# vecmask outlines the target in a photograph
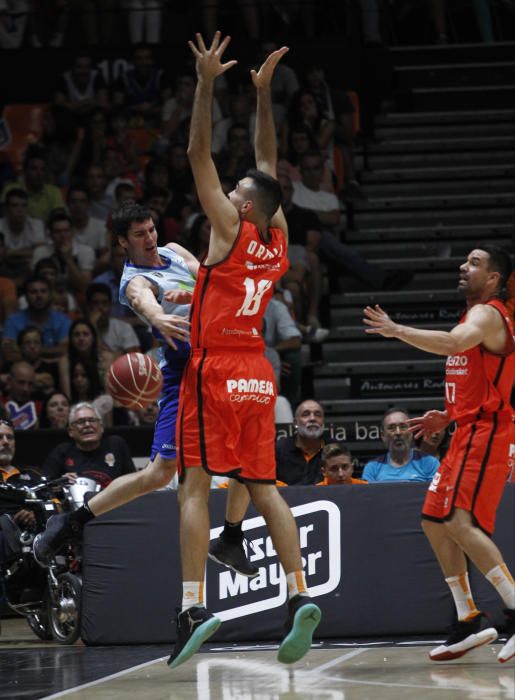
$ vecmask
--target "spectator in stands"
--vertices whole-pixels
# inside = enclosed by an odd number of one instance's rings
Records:
[[[93,479],[105,487],[116,477],[136,471],[126,442],[121,437],[114,435],[105,436],[101,415],[91,403],[81,402],[71,406],[69,416],[68,433],[71,440],[54,448],[45,461],[42,468],[44,476],[50,480],[65,475],[72,484],[79,475]]]
[[[5,216],[0,219],[0,231],[2,232],[7,250],[7,263],[16,267],[21,267],[27,270],[35,248],[40,245],[45,243],[46,239],[43,221],[28,216],[28,192],[18,185],[8,190],[5,195],[3,211]]]
[[[119,303],[118,296],[120,282],[126,258],[125,250],[114,240],[110,249],[110,257],[109,264],[106,270],[93,279],[93,284],[101,284],[106,285],[110,288],[112,301],[111,306],[110,315],[117,318],[122,318],[131,322],[137,318],[133,312],[125,306]]]
[[[388,449],[387,453],[367,463],[363,471],[363,479],[369,482],[410,481],[431,481],[439,466],[439,461],[435,457],[423,453],[413,447],[413,435],[409,428],[407,412],[397,407],[392,407],[385,412],[382,422],[382,439]]]
[[[67,396],[61,392],[56,391],[50,394],[45,398],[41,412],[39,424],[39,428],[46,428],[63,430],[67,428],[71,403]]]
[[[412,272],[402,270],[389,272],[377,265],[370,263],[351,247],[341,243],[338,237],[338,231],[340,227],[340,215],[338,198],[333,194],[321,191],[321,178],[323,167],[323,161],[319,152],[304,152],[300,162],[301,182],[293,183],[293,203],[316,214],[320,222],[320,240],[319,249],[324,258],[339,271],[343,269],[349,274],[359,279],[373,289],[389,290],[398,289],[407,284],[412,278]]]
[[[57,265],[59,270],[60,281],[76,292],[83,292],[91,279],[95,261],[95,252],[92,247],[76,241],[74,237],[71,218],[64,209],[56,210],[50,215],[47,226],[51,243],[40,246],[35,250],[32,261],[34,266],[43,258],[52,258]]]
[[[13,465],[15,450],[15,436],[14,425],[8,420],[0,419],[0,482],[9,484],[16,487],[30,486],[41,479],[32,471],[22,471]],[[10,500],[0,499],[0,516],[10,515],[21,529],[31,528],[37,522],[33,511],[25,508],[20,508],[20,504]],[[10,554],[12,550],[8,542],[6,534],[2,529],[1,518],[0,521],[0,564],[2,564]]]
[[[201,263],[207,255],[210,238],[211,225],[207,217],[203,214],[197,214],[194,219],[185,242],[186,246]]]
[[[36,427],[38,422],[38,416],[41,409],[41,404],[37,399],[35,392],[35,375],[34,370],[31,365],[23,361],[13,362],[10,369],[7,380],[6,393],[3,399],[4,406],[6,410],[8,418],[13,424],[16,429],[24,430]]]
[[[133,66],[123,73],[113,87],[113,103],[117,106],[125,106],[131,116],[130,121],[131,126],[143,126],[160,127],[161,105],[171,94],[169,82],[164,69],[155,64],[153,52],[150,46],[141,44],[135,47],[133,57]]]
[[[418,442],[417,446],[419,450],[425,454],[431,455],[441,462],[449,446],[450,440],[450,434],[447,427],[434,433],[427,437],[423,435]]]
[[[169,143],[173,141],[177,143],[186,144],[188,140],[189,124],[193,104],[193,100],[195,89],[195,80],[192,74],[183,72],[177,76],[175,86],[174,95],[164,102],[161,114],[161,133],[163,138]],[[221,119],[222,113],[215,98],[213,106],[213,112],[212,117],[214,126]]]
[[[229,109],[229,116],[221,119],[214,125],[213,130],[212,153],[217,155],[223,148],[227,147],[227,138],[229,130],[232,126],[238,125],[242,125],[249,131],[251,142],[254,138],[255,126],[255,113],[252,108],[252,103],[249,95],[245,94],[238,94],[230,96]]]
[[[0,333],[4,322],[7,316],[15,312],[17,308],[17,297],[16,286],[13,280],[8,277],[3,275],[0,272]],[[5,257],[4,234],[0,232],[0,265]]]
[[[90,199],[89,214],[90,216],[103,221],[107,221],[114,207],[114,198],[106,192],[107,180],[104,168],[100,164],[91,165],[87,170],[86,175],[86,188]]]
[[[69,188],[66,200],[71,221],[73,237],[76,242],[91,247],[95,252],[97,259],[97,264],[100,262],[107,262],[110,240],[110,235],[107,229],[105,220],[92,217],[89,212],[90,202],[88,191],[84,188],[79,186]]]
[[[177,221],[166,214],[167,209],[170,199],[170,194],[169,190],[162,188],[154,188],[147,191],[141,203],[151,211],[154,224],[158,234],[158,245],[166,245],[167,243],[177,241],[179,229]]]
[[[0,0],[0,49],[16,49],[20,47],[23,41],[29,13],[29,2],[26,0]]]
[[[78,312],[78,306],[76,298],[65,287],[65,280],[59,274],[59,265],[53,257],[40,259],[34,268],[34,276],[45,278],[48,282],[51,290],[52,306],[53,310],[60,310],[71,318]],[[21,295],[18,300],[18,308],[22,310],[27,308],[27,300],[25,295]],[[63,291],[66,298],[64,304],[62,297]],[[62,305],[65,310],[56,308]]]
[[[300,396],[302,374],[301,361],[301,334],[286,306],[279,298],[273,297],[269,302],[264,316],[265,323],[264,338],[265,345],[274,349],[278,352],[281,358],[281,380],[282,392],[291,404],[296,405]]]
[[[278,163],[278,174],[288,176],[292,182],[297,182],[301,180],[300,167],[300,161],[304,153],[311,152],[319,152],[317,144],[313,134],[308,126],[301,124],[288,127],[287,134],[287,142],[283,148],[283,156]],[[330,193],[335,194],[335,176],[330,167],[328,159],[323,159],[322,172],[320,184],[320,189]]]
[[[2,349],[6,357],[10,361],[17,359],[18,354],[16,342],[20,332],[28,326],[35,326],[43,332],[43,340],[42,357],[48,359],[55,359],[62,355],[66,352],[68,331],[70,326],[70,319],[65,315],[51,309],[52,298],[50,285],[44,277],[32,277],[25,282],[25,292],[28,304],[27,309],[16,312],[7,317],[4,326]]]
[[[124,353],[140,351],[140,342],[131,325],[123,320],[111,317],[111,307],[112,303],[111,288],[107,285],[99,283],[91,283],[86,290],[86,303],[85,310],[87,319],[94,326],[103,346],[116,356]]]
[[[193,177],[191,168],[188,159],[185,144],[176,143],[171,145],[168,152],[167,161],[169,172],[169,188],[173,194],[174,198],[178,196],[186,197],[191,193],[193,182]],[[171,211],[167,209],[167,216],[173,216]]]
[[[28,196],[28,212],[29,216],[46,222],[54,209],[64,207],[64,202],[60,190],[52,184],[48,184],[47,154],[39,145],[33,145],[28,147],[23,162],[23,174],[19,184],[26,189]]]
[[[70,325],[68,351],[59,361],[59,369],[60,385],[66,395],[75,400],[75,394],[84,391],[90,399],[94,399],[102,392],[105,373],[115,356],[108,349],[99,345],[96,328],[87,320],[79,319]],[[84,387],[81,383],[81,379],[89,378],[88,386]],[[74,380],[78,378],[78,388],[74,389]],[[77,363],[81,364],[77,369]]]
[[[229,178],[236,181],[244,177],[247,171],[253,167],[254,163],[254,157],[248,128],[244,125],[236,124],[229,128],[227,136],[227,145],[218,154],[216,159],[218,171],[222,178]]]
[[[296,432],[294,436],[278,440],[276,445],[277,479],[289,485],[310,485],[319,483],[323,477],[321,470],[321,458],[324,445],[323,437],[325,429],[323,408],[317,401],[309,399],[299,404],[295,412],[295,426]]]
[[[93,67],[92,57],[86,53],[79,53],[74,57],[72,67],[61,75],[57,85],[54,100],[55,104],[67,110],[76,127],[83,127],[87,125],[87,120],[96,108],[101,107],[105,109],[109,108],[109,94],[108,87],[100,71]]]
[[[299,90],[300,84],[296,72],[286,63],[281,61],[275,68],[271,86],[274,115],[277,124],[280,120],[280,112],[276,107],[281,106],[284,117],[285,116],[294,94]],[[274,42],[266,41],[261,44],[255,66],[260,66],[269,54],[279,48]]]
[[[351,453],[344,445],[336,443],[332,443],[325,446],[322,451],[321,458],[321,471],[324,479],[316,485],[318,486],[329,485],[339,485],[364,484],[368,482],[360,479],[353,478],[354,466]]]
[[[290,129],[295,130],[302,127],[307,130],[316,144],[316,147],[326,158],[329,153],[333,138],[334,132],[334,115],[330,115],[327,109],[324,110],[322,106],[318,101],[314,93],[309,90],[304,88],[296,92],[291,102],[287,121],[283,122],[281,140],[284,151],[287,142]]]
[[[129,420],[131,425],[140,426],[154,426],[155,424],[159,408],[157,401],[142,409],[133,410],[129,411]]]
[[[28,326],[18,334],[17,343],[21,359],[31,365],[35,373],[35,390],[39,392],[45,396],[59,388],[59,374],[57,362],[47,361],[42,357],[43,339],[43,333],[37,326]]]

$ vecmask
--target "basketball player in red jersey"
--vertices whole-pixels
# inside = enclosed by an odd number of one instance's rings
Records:
[[[467,310],[459,324],[449,332],[416,329],[394,323],[379,305],[364,309],[367,332],[395,338],[428,352],[446,356],[445,411],[432,411],[409,421],[416,436],[437,432],[453,420],[458,424],[449,449],[428,490],[422,513],[422,526],[434,551],[451,592],[457,609],[457,622],[448,640],[430,652],[430,659],[437,661],[459,658],[472,649],[495,640],[498,632],[493,628],[481,629],[481,614],[474,603],[468,580],[466,555],[496,589],[505,604],[508,627],[508,640],[497,655],[502,663],[515,656],[515,585],[500,552],[490,537],[494,529],[495,515],[508,476],[508,455],[512,432],[512,410],[510,399],[515,373],[515,341],[513,324],[500,297],[511,271],[511,262],[507,252],[495,246],[485,245],[472,250],[460,268],[459,290],[466,296]]]
[[[264,344],[260,332],[264,310],[273,293],[273,285],[287,269],[287,223],[280,207],[281,189],[276,177],[277,144],[271,104],[270,85],[276,64],[287,51],[286,46],[272,53],[258,71],[250,71],[257,94],[255,149],[257,169],[249,172],[228,196],[224,195],[211,154],[211,117],[214,80],[237,62],[221,63],[229,39],[216,34],[208,49],[199,33],[189,45],[196,59],[197,83],[191,121],[188,153],[199,198],[212,226],[207,260],[200,267],[191,310],[191,355],[183,375],[177,432],[180,481],[179,491],[183,593],[182,608],[178,616],[177,643],[168,663],[173,668],[187,660],[220,625],[220,620],[206,610],[203,599],[203,581],[209,542],[208,500],[211,475],[229,475],[244,483],[256,508],[263,515],[286,575],[289,595],[289,632],[279,647],[278,659],[288,664],[298,660],[310,649],[313,632],[322,616],[319,608],[310,600],[306,588],[296,525],[290,510],[276,489],[274,405],[276,392],[271,366],[264,356]]]

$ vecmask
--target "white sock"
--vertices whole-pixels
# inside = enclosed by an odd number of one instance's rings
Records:
[[[502,564],[498,565],[489,571],[486,575],[487,580],[494,586],[508,609],[515,609],[515,583],[504,561]]]
[[[302,570],[292,572],[286,575],[288,591],[288,595],[289,599],[290,599],[297,595],[308,595],[304,572]]]
[[[182,599],[181,612],[186,610],[194,606],[203,606],[204,585],[204,581],[187,581],[183,583],[183,594]]]
[[[473,600],[469,582],[468,572],[465,572],[464,574],[447,578],[445,580],[449,587],[455,604],[459,621],[464,621],[475,616],[479,613]]]

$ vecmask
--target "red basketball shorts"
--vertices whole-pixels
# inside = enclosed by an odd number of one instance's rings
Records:
[[[428,489],[422,512],[422,517],[440,522],[450,518],[457,507],[469,511],[480,528],[490,534],[494,531],[496,511],[501,498],[508,474],[508,453],[513,430],[511,420],[500,419],[495,413],[493,416],[460,426],[453,435],[449,449],[443,460]]]
[[[179,474],[186,468],[202,466],[209,474],[233,476],[249,481],[276,483],[274,406],[276,397],[275,381],[271,365],[261,352],[232,352],[203,350],[193,350],[182,379],[177,430],[177,446]]]

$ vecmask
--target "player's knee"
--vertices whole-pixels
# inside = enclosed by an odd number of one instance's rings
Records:
[[[158,457],[156,461],[149,466],[146,471],[146,474],[149,490],[155,490],[166,487],[174,477],[176,470],[176,462],[174,459],[164,460]]]

